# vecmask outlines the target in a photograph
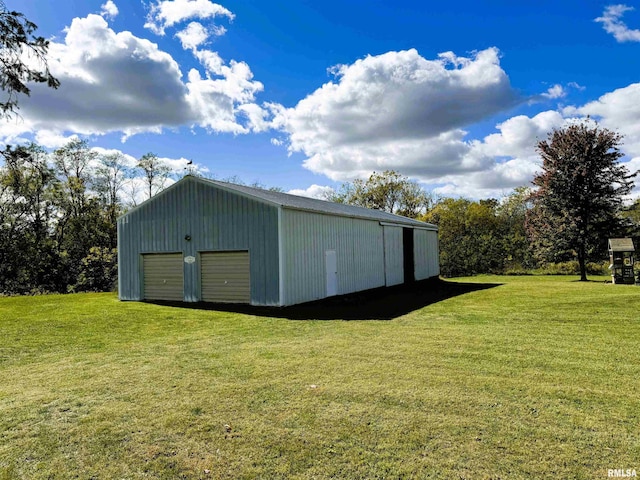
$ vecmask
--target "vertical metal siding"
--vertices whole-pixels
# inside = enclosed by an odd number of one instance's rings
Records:
[[[383,243],[383,227],[376,221],[348,218],[285,209],[281,212],[281,221],[284,281],[283,304],[289,305],[326,297],[325,251],[334,249],[337,255],[338,271],[338,295],[383,286],[385,285]]]
[[[142,300],[142,259],[138,246],[142,241],[142,228],[136,225],[132,225],[129,217],[121,217],[118,221],[118,270],[119,298],[122,300]]]
[[[415,276],[416,280],[421,280],[433,277],[439,275],[439,265],[438,240],[437,231],[414,229],[414,248]]]
[[[285,305],[284,294],[284,273],[285,269],[284,256],[283,231],[282,210],[281,206],[278,210],[278,245],[279,267],[278,266],[279,274],[279,305]]]
[[[439,254],[439,239],[437,231],[428,231],[429,255],[429,277],[435,277],[440,275]]]
[[[403,231],[402,227],[388,226],[384,226],[384,250],[385,272],[385,282],[386,286],[391,286],[400,284],[404,282],[403,239]]]
[[[142,300],[142,275],[141,253],[182,252],[183,256],[199,257],[199,252],[212,251],[249,250],[251,255],[251,303],[258,305],[275,305],[279,304],[278,211],[276,207],[201,182],[194,178],[187,178],[118,220],[119,294],[121,300]],[[190,264],[184,263],[184,302],[200,301],[201,279],[199,261]],[[185,235],[190,235],[191,241],[185,240]]]

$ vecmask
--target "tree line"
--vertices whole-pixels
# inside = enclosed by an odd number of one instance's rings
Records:
[[[135,166],[130,166],[125,156],[119,153],[100,154],[90,148],[86,141],[75,139],[50,154],[40,145],[8,146],[0,152],[5,164],[0,167],[0,293],[19,293],[113,290],[117,276],[117,218],[142,198],[149,197],[162,189],[169,177],[170,170],[152,153],[144,155]]]
[[[8,146],[0,152],[0,273],[0,294],[23,294],[53,292],[109,291],[115,289],[117,282],[117,218],[129,209],[150,198],[186,174],[199,175],[195,169],[187,167],[179,172],[174,171],[160,158],[150,151],[136,161],[120,153],[101,153],[89,147],[87,140],[74,139],[51,153],[38,144]],[[234,183],[244,183],[237,176],[222,180]],[[263,184],[255,182],[251,186],[265,189]],[[277,187],[269,190],[283,191]]]
[[[631,236],[640,241],[640,200],[628,206],[622,202],[631,190],[633,176],[619,162],[618,135],[607,130],[582,124],[555,131],[537,146],[543,159],[543,171],[534,178],[532,187],[523,186],[501,199],[442,198],[424,190],[418,183],[394,171],[375,172],[367,179],[344,183],[338,190],[327,196],[327,200],[383,210],[435,224],[439,227],[440,272],[447,277],[488,273],[525,273],[541,268],[560,273],[580,273],[584,280],[590,269],[602,273],[602,262],[606,257],[606,242],[608,237]],[[0,153],[5,163],[0,168],[0,294],[23,294],[45,292],[104,291],[115,288],[117,276],[117,218],[141,200],[153,196],[166,186],[171,175],[170,169],[153,153],[144,154],[133,166],[121,153],[98,154],[83,140],[75,139],[50,154],[39,145],[8,146]],[[569,155],[568,151],[577,146],[580,155]]]
[[[536,149],[542,160],[542,171],[533,178],[532,187],[522,186],[505,198],[474,201],[463,198],[433,198],[415,182],[392,171],[372,174],[369,179],[345,184],[330,199],[335,201],[380,209],[436,224],[439,228],[440,265],[443,276],[457,276],[484,273],[524,273],[541,268],[551,272],[579,273],[582,281],[587,280],[587,273],[604,273],[602,261],[607,255],[607,238],[633,237],[638,245],[640,230],[640,199],[631,205],[625,205],[634,186],[633,181],[638,172],[630,172],[619,160],[623,155],[620,151],[622,136],[587,119],[548,133],[548,138],[538,142]]]
[[[587,280],[588,262],[604,259],[607,237],[632,236],[638,245],[640,230],[640,200],[629,206],[624,203],[632,189],[635,174],[619,163],[621,136],[587,120],[550,133],[547,139],[537,143],[537,151],[542,160],[542,172],[533,179],[533,188],[522,186],[505,198],[474,201],[462,198],[438,198],[423,189],[420,185],[395,171],[375,172],[367,179],[344,184],[327,200],[383,210],[436,224],[439,228],[441,274],[448,276],[491,273],[527,272],[539,266],[575,261],[582,280]],[[171,170],[153,153],[146,154],[132,167],[121,153],[99,154],[81,140],[73,140],[51,154],[38,145],[8,146],[0,153],[5,162],[0,168],[0,294],[108,290],[114,287],[116,277],[117,217],[141,198],[149,198],[166,186]],[[55,90],[60,82],[50,74],[46,59],[49,42],[34,32],[38,28],[21,13],[7,10],[4,1],[0,0],[0,89],[7,95],[0,103],[0,118],[8,119],[18,115],[20,95],[30,95],[29,83],[43,83]]]
[[[542,172],[533,179],[533,188],[521,187],[505,198],[474,201],[462,198],[437,198],[412,181],[395,171],[375,172],[367,179],[344,184],[327,200],[383,210],[436,224],[439,228],[441,273],[446,276],[492,273],[525,272],[545,264],[576,261],[582,281],[587,279],[588,262],[604,258],[607,237],[632,236],[638,241],[640,226],[640,201],[625,207],[636,172],[630,172],[618,161],[623,155],[618,148],[623,137],[588,120],[550,133],[547,139],[537,143],[537,151],[542,159]],[[0,153],[5,162],[0,168],[0,293],[57,292],[112,289],[116,278],[117,217],[141,198],[149,198],[166,186],[170,170],[155,154],[147,153],[132,167],[121,153],[99,155],[82,140],[74,140],[51,154],[38,145],[8,146]],[[18,115],[20,95],[30,95],[29,84],[42,83],[57,89],[60,83],[49,71],[46,58],[49,42],[35,33],[37,26],[19,12],[7,10],[4,1],[0,0],[0,88],[6,96],[0,103],[0,118],[8,119]],[[141,181],[132,180],[131,170],[136,170]]]

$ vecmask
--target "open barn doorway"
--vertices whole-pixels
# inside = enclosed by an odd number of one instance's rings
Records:
[[[404,283],[411,283],[415,281],[415,273],[414,250],[414,237],[412,228],[403,228],[403,256],[404,278]]]

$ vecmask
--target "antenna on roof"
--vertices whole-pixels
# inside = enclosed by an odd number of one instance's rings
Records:
[[[189,159],[187,162],[185,167],[184,168],[187,172],[186,171],[186,175],[194,175],[195,171],[195,167],[193,165],[193,160]]]

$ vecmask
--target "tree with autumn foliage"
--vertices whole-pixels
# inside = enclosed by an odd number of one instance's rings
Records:
[[[561,261],[576,258],[579,265],[581,281],[586,281],[586,261],[591,258],[600,258],[606,249],[606,239],[621,234],[620,212],[623,206],[623,198],[632,191],[635,174],[618,162],[623,155],[619,148],[623,137],[588,120],[552,131],[546,140],[537,143],[537,150],[543,161],[542,172],[535,177],[533,183],[537,187],[531,195],[532,207],[528,212],[526,222],[527,230],[535,252],[539,259],[549,261]]]

